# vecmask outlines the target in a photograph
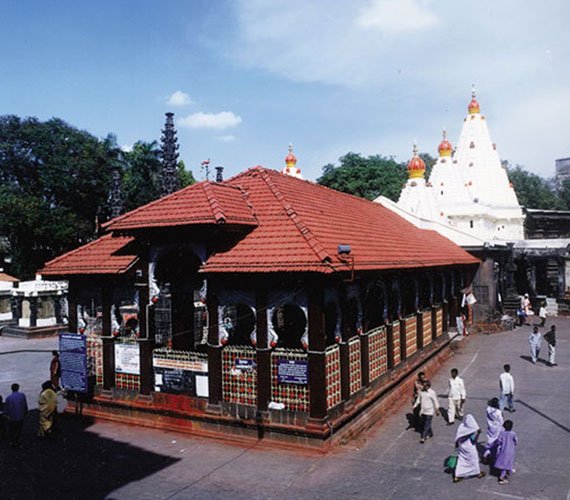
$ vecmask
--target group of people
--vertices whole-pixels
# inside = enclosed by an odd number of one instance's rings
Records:
[[[7,396],[5,402],[0,395],[0,439],[7,438],[8,444],[16,449],[22,447],[21,440],[22,432],[25,420],[28,413],[28,404],[26,395],[20,391],[19,383],[12,383],[11,388],[11,394]],[[37,435],[41,438],[49,437],[54,429],[57,412],[57,391],[60,387],[59,382],[61,369],[59,361],[59,355],[57,351],[52,351],[52,360],[50,364],[50,380],[45,381],[42,385],[38,400],[39,412],[39,417]]]
[[[538,326],[534,326],[533,330],[529,336],[529,343],[532,363],[534,364],[538,361],[542,345],[542,337],[547,342],[548,348],[548,364],[551,366],[558,366],[555,360],[556,348],[556,325],[553,324],[548,332],[543,337],[541,334]]]
[[[500,398],[494,398],[489,401],[486,411],[487,427],[487,440],[483,458],[485,462],[490,464],[499,471],[499,484],[507,484],[509,474],[514,473],[515,448],[518,443],[516,433],[513,432],[513,421],[503,419],[503,412],[506,406],[511,413],[515,411],[513,403],[514,382],[509,365],[504,365],[504,372],[499,376]],[[480,460],[477,446],[480,428],[472,413],[464,416],[464,408],[466,397],[465,385],[457,369],[453,367],[448,383],[448,395],[447,426],[454,426],[456,418],[461,421],[455,436],[455,445],[457,452],[453,457],[453,482],[459,482],[468,477],[485,477],[485,472],[480,469]],[[420,444],[433,437],[432,423],[434,415],[440,416],[440,407],[438,398],[424,372],[420,372],[414,384],[413,405],[417,426],[420,433]]]

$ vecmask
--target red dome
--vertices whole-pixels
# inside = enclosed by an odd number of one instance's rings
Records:
[[[438,148],[438,150],[440,157],[447,156],[451,156],[453,150],[453,146],[452,145],[447,139],[447,134],[445,128],[443,131],[443,139]]]
[[[285,163],[288,164],[292,163],[295,164],[296,164],[297,160],[295,156],[293,154],[289,154],[285,159]]]
[[[474,97],[469,104],[468,106],[468,110],[469,114],[473,114],[481,112],[480,111],[480,106],[478,102]]]
[[[426,167],[425,163],[418,155],[417,145],[414,145],[414,155],[408,163],[407,167],[409,178],[419,178],[423,177],[424,171],[425,173]]]

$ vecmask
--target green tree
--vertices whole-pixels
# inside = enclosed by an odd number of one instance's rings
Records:
[[[181,188],[183,188],[196,183],[196,181],[191,171],[186,169],[185,164],[181,159],[177,164],[177,170],[179,178]]]
[[[563,204],[548,181],[538,175],[528,172],[524,167],[517,165],[513,167],[507,162],[503,162],[507,168],[507,172],[510,182],[512,183],[520,205],[527,208],[556,210],[563,208]]]
[[[560,200],[561,208],[565,210],[570,210],[570,179],[565,179],[562,183],[558,192],[559,200]]]
[[[112,147],[112,137],[101,141],[85,131],[79,130],[56,118],[43,122],[35,118],[25,118],[9,115],[0,117],[0,234],[7,238],[13,253],[13,272],[24,278],[32,276],[48,259],[88,241],[94,234],[96,218],[106,203],[110,184],[110,165],[118,159]]]
[[[391,157],[386,157],[379,155],[364,157],[356,153],[350,152],[339,158],[339,165],[328,164],[323,167],[323,175],[316,180],[320,184],[344,192],[372,200],[382,195],[396,202],[407,177],[405,165],[397,162]]]

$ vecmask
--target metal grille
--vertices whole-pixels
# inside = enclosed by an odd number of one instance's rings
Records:
[[[123,373],[115,373],[115,385],[117,388],[130,390],[135,391],[140,391],[140,377],[139,375]]]
[[[257,370],[255,362],[256,358],[255,350],[251,348],[235,347],[225,347],[222,352],[222,380],[223,400],[232,403],[254,406],[257,406]]]
[[[361,342],[359,337],[354,337],[348,341],[349,355],[349,380],[350,396],[362,388],[361,353]]]
[[[427,310],[422,312],[422,322],[423,344],[424,349],[430,344],[432,340],[432,315],[431,310]]]
[[[208,362],[208,355],[189,351],[181,351],[165,349],[155,349],[153,352],[153,358],[157,359],[161,359],[177,361],[192,362]]]
[[[325,361],[327,409],[331,409],[342,401],[341,388],[340,351],[340,349],[336,344],[327,348],[325,352]],[[358,350],[360,342],[358,338],[358,343]],[[352,385],[352,374],[351,376],[351,387]]]
[[[309,392],[308,385],[304,384],[279,384],[278,373],[278,365],[279,361],[303,361],[308,362],[308,356],[303,350],[297,349],[277,349],[271,353],[272,379],[272,401],[285,404],[285,409],[292,411],[309,412]]]
[[[406,346],[406,357],[410,356],[417,351],[417,323],[415,315],[413,316],[408,316],[402,320],[405,332]]]
[[[387,371],[387,346],[386,329],[384,326],[373,331],[368,335],[369,343],[369,374],[370,382],[378,378]]]

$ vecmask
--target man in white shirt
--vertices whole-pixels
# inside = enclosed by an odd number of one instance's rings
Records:
[[[458,370],[454,367],[451,371],[451,378],[449,379],[448,402],[448,425],[454,424],[456,415],[459,419],[463,419],[463,406],[465,402],[466,392],[463,379],[458,376]]]
[[[420,443],[424,443],[426,439],[433,437],[432,425],[432,421],[434,414],[439,415],[439,404],[437,396],[435,392],[431,387],[429,380],[426,380],[423,385],[423,389],[419,392],[415,403],[414,404],[414,408],[418,406],[420,407],[420,414],[422,422],[421,436]]]
[[[514,390],[515,386],[513,377],[510,373],[510,365],[506,364],[504,367],[504,372],[500,376],[500,389],[501,389],[499,406],[502,413],[505,408],[505,403],[509,404],[508,405],[509,412],[515,412],[513,404]]]

